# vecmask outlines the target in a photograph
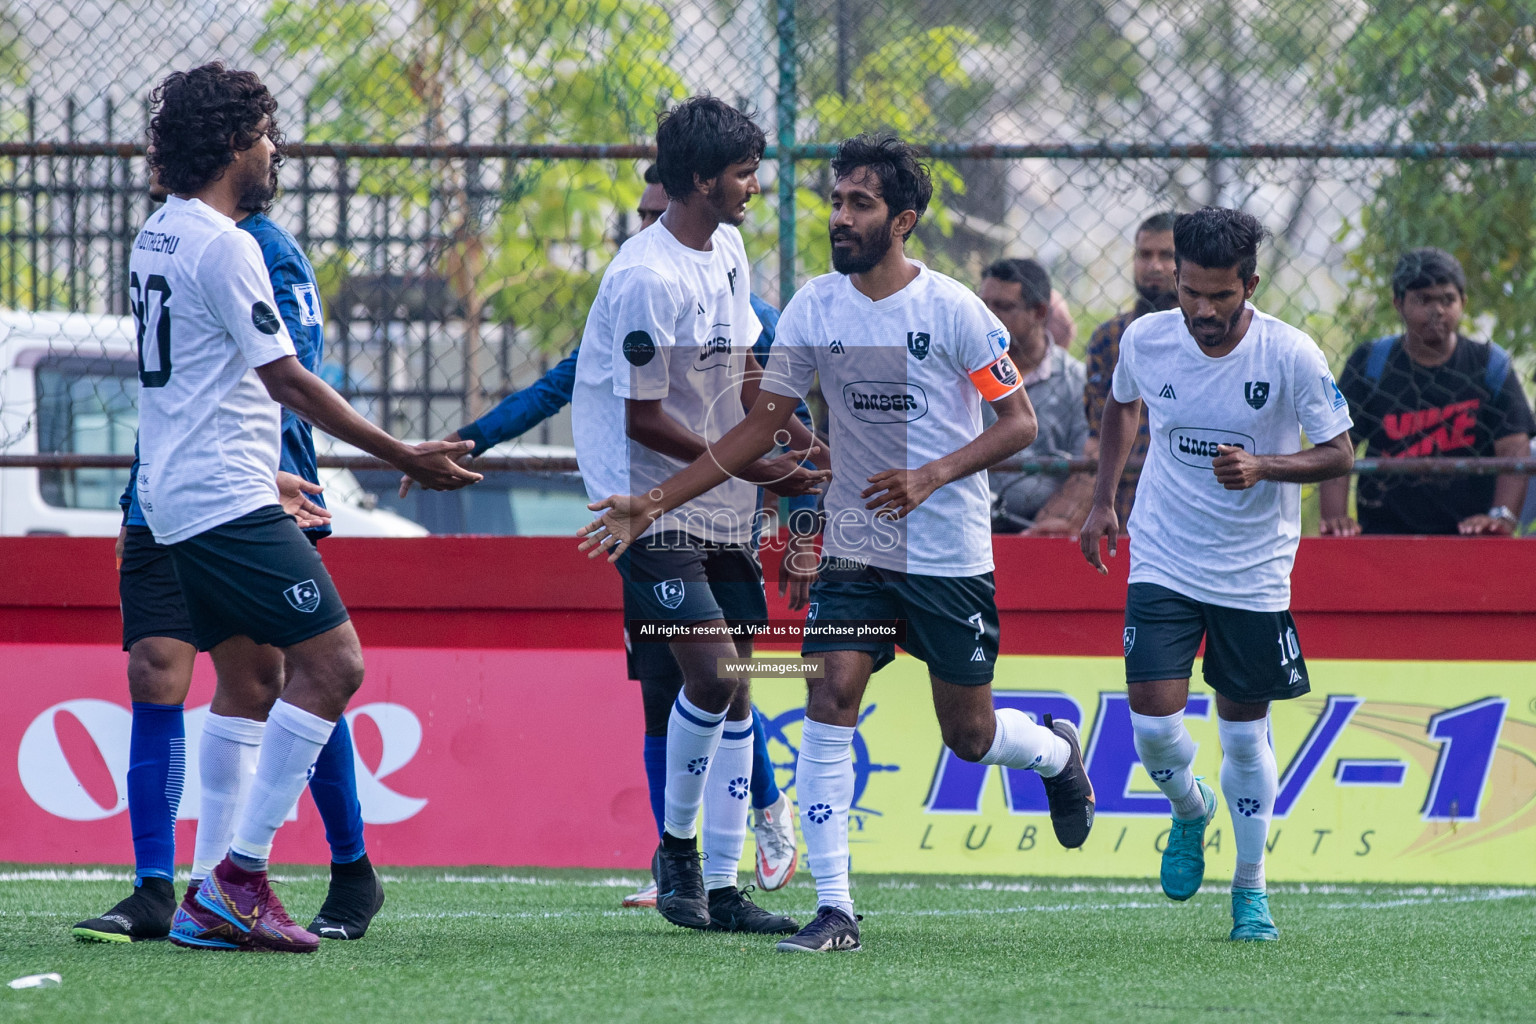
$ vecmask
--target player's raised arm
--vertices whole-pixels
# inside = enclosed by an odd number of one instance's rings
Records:
[[[326,432],[388,462],[430,490],[453,490],[479,481],[483,477],[458,465],[454,460],[471,449],[472,442],[429,441],[418,445],[409,445],[396,439],[358,414],[343,398],[321,379],[304,368],[293,355],[258,366],[256,372],[272,398]]]
[[[793,417],[794,399],[763,390],[744,420],[694,459],[691,464],[645,495],[615,495],[589,505],[592,510],[604,513],[578,532],[586,538],[579,547],[593,557],[608,548],[610,560],[616,560],[626,547],[664,513],[678,507],[747,470],[779,472],[785,480],[793,475],[807,482],[807,492],[814,492],[829,475],[826,471],[807,470],[799,463],[819,453],[819,446],[808,451],[791,451],[772,460],[762,460],[765,454],[786,438],[786,425]],[[766,486],[777,481],[753,480]]]

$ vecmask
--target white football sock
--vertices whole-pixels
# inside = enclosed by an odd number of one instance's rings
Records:
[[[715,756],[724,725],[725,711],[714,713],[699,709],[680,691],[669,716],[667,739],[667,777],[664,800],[664,826],[667,833],[678,839],[694,839],[710,762]]]
[[[1218,720],[1218,732],[1223,750],[1223,761],[1220,773],[1221,786],[1232,818],[1237,861],[1233,887],[1264,890],[1266,886],[1264,864],[1266,841],[1277,791],[1277,766],[1274,752],[1268,741],[1268,716],[1261,720],[1246,722]]]
[[[701,848],[704,855],[703,876],[706,891],[736,886],[747,828],[753,756],[753,730],[751,718],[740,722],[727,721],[706,778],[703,799],[703,831]]]
[[[994,711],[996,726],[994,740],[990,749],[981,759],[980,763],[990,765],[1002,765],[1009,768],[1034,770],[1044,777],[1053,777],[1061,772],[1070,756],[1070,745],[1063,737],[1039,724],[1021,711],[1010,708],[1001,708]]]
[[[1184,712],[1180,711],[1168,716],[1145,716],[1131,711],[1135,750],[1152,780],[1171,802],[1173,817],[1187,821],[1205,817],[1206,807],[1191,770],[1197,747],[1184,725]]]
[[[255,779],[237,826],[230,851],[264,870],[276,833],[308,784],[310,772],[336,724],[281,700],[277,700],[269,714],[267,731],[262,743]]]
[[[797,799],[800,810],[802,834],[806,843],[808,866],[816,882],[819,906],[835,907],[853,916],[853,906],[849,885],[848,823],[855,781],[850,745],[856,729],[817,722],[807,718],[804,722],[796,770]]]
[[[266,723],[244,718],[218,715],[210,712],[206,717],[199,748],[200,799],[191,876],[193,880],[203,880],[224,857],[233,837],[236,819],[253,779]]]

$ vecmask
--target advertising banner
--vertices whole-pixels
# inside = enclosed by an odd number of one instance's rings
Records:
[[[369,648],[367,681],[347,714],[356,738],[358,779],[371,856],[384,864],[606,867],[634,871],[646,865],[656,841],[641,768],[641,701],[617,651]],[[1269,853],[1269,876],[1275,880],[1536,884],[1536,665],[1528,662],[1404,662],[1309,659],[1313,694],[1273,707],[1272,736],[1281,778]],[[1075,876],[1154,875],[1170,812],[1136,758],[1119,658],[1007,656],[998,660],[997,703],[1078,722],[1098,803],[1098,820],[1083,850],[1063,851],[1052,836],[1042,786],[1033,774],[964,763],[941,745],[924,667],[904,656],[873,678],[854,744],[856,799],[850,827],[853,870]],[[123,653],[101,645],[6,644],[0,670],[9,713],[0,720],[0,862],[124,863],[132,856],[126,801],[129,718]],[[756,703],[766,714],[779,783],[791,789],[805,684],[784,678],[756,683]],[[178,838],[181,862],[189,859],[197,796],[197,734],[212,691],[212,667],[200,657],[187,717],[189,761]],[[320,863],[327,859],[319,817],[306,796],[278,838],[278,861]],[[1216,787],[1220,762],[1213,698],[1197,679],[1185,718],[1199,747],[1195,769]],[[1207,835],[1208,876],[1229,873],[1235,856],[1225,803]]]

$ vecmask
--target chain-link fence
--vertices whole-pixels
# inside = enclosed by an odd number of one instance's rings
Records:
[[[19,374],[0,404],[0,444],[73,446],[73,451],[130,452],[132,371],[122,369],[127,251],[150,208],[142,156],[147,93],[168,71],[216,58],[259,71],[281,104],[279,119],[292,145],[274,218],[296,236],[317,268],[326,319],[325,376],[374,420],[401,437],[442,436],[529,384],[575,344],[604,265],[636,224],[656,111],[704,90],[756,111],[772,143],[746,230],[755,291],[781,303],[808,276],[830,268],[825,226],[828,156],[838,138],[877,126],[929,146],[938,189],[913,254],[970,284],[998,257],[1034,257],[1048,272],[1061,299],[1051,336],[1075,355],[1139,297],[1133,272],[1136,229],[1150,214],[1208,204],[1239,206],[1258,216],[1274,234],[1261,255],[1258,306],[1314,334],[1341,374],[1350,352],[1369,339],[1403,331],[1391,290],[1391,268],[1405,249],[1433,244],[1455,253],[1467,272],[1464,332],[1515,355],[1509,376],[1518,390],[1529,378],[1536,318],[1536,7],[1517,2],[983,0],[966,6],[915,0],[606,0],[603,2],[273,0],[243,6],[213,0],[0,0],[0,306],[80,315],[29,329],[56,331],[47,360],[66,360],[50,392],[81,400],[48,407],[64,418],[45,439],[38,411],[22,413]],[[1434,414],[1470,398],[1403,394],[1391,428],[1422,427],[1371,454],[1492,455],[1491,438],[1477,448],[1439,443]],[[561,446],[570,442],[567,410],[525,435],[524,441]],[[111,472],[49,494],[100,505]],[[534,502],[553,518],[580,495],[569,479]]]

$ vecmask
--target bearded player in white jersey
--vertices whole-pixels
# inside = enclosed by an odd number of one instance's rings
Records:
[[[904,244],[932,196],[929,175],[905,142],[886,134],[845,140],[833,161],[830,232],[835,273],[812,280],[783,310],[774,357],[751,412],[699,459],[643,496],[613,496],[591,506],[608,510],[584,531],[592,553],[611,544],[617,555],[667,511],[711,489],[770,450],[818,373],[828,400],[833,476],[826,494],[822,566],[790,565],[790,572],[814,577],[803,655],[825,655],[825,677],[808,679],[809,698],[795,777],[810,868],[818,886],[818,912],[810,923],[776,947],[785,952],[858,951],[862,942],[849,887],[848,820],[855,785],[850,747],[870,674],[893,661],[895,642],[848,635],[847,624],[899,621],[906,629],[898,643],[928,666],[936,714],[945,744],[967,761],[1036,770],[1045,783],[1057,837],[1067,848],[1081,846],[1091,829],[1094,801],[1072,722],[1037,722],[1015,709],[994,709],[990,686],[1000,642],[994,591],[987,468],[1026,447],[1036,434],[1035,416],[1008,353],[1008,332],[970,289],[905,257]],[[983,430],[981,402],[990,402],[998,419]]]
[[[267,862],[275,833],[305,787],[314,763],[364,673],[358,637],[318,554],[277,500],[281,403],[314,425],[391,463],[429,488],[452,489],[480,480],[452,459],[470,449],[469,442],[405,445],[366,421],[339,395],[300,364],[277,306],[258,242],[235,225],[246,193],[268,188],[279,141],[275,101],[256,76],[214,63],[169,76],[152,92],[149,157],[152,171],[170,195],[137,236],[130,260],[130,289],[139,342],[139,472],[133,486],[155,540],[169,548],[198,649],[210,651],[217,670],[252,642],[281,648],[290,678],[268,716],[255,772],[227,855],[173,917],[172,942],[194,948],[313,952],[319,939],[293,922],[268,885]],[[217,714],[230,698],[216,689],[213,706]]]
[[[1101,574],[1100,540],[1114,556],[1119,528],[1113,500],[1145,402],[1153,438],[1127,529],[1133,538],[1124,634],[1126,672],[1136,752],[1153,780],[1172,803],[1173,822],[1161,865],[1161,885],[1171,899],[1186,901],[1198,891],[1204,876],[1204,834],[1217,809],[1214,791],[1191,773],[1196,748],[1183,722],[1194,658],[1204,639],[1203,678],[1215,692],[1223,760],[1219,779],[1232,816],[1238,858],[1232,886],[1232,941],[1267,941],[1279,938],[1268,904],[1264,865],[1267,833],[1277,789],[1277,766],[1269,738],[1269,703],[1309,693],[1308,675],[1289,608],[1289,578],[1300,536],[1300,485],[1338,477],[1352,469],[1351,419],[1322,352],[1311,337],[1248,304],[1258,283],[1256,254],[1265,231],[1254,217],[1236,210],[1208,208],[1176,218],[1174,232],[1179,308],[1146,315],[1125,330],[1105,412],[1093,507],[1079,536],[1083,555]],[[1302,450],[1302,430],[1315,444]]]

